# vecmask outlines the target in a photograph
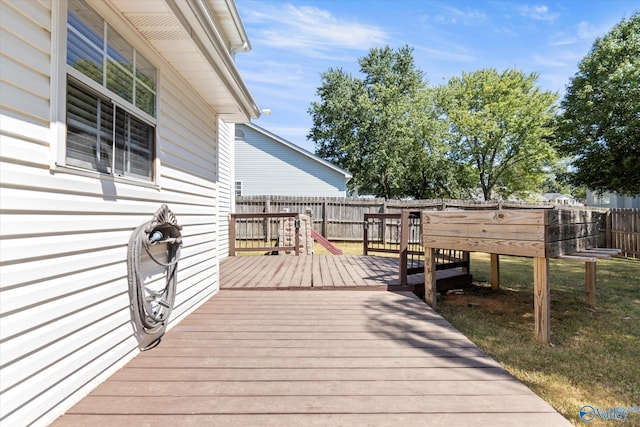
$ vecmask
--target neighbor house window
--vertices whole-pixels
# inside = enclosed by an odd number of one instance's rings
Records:
[[[242,181],[235,181],[235,194],[237,197],[242,196]]]
[[[610,194],[606,193],[595,193],[595,204],[610,204]]]
[[[66,164],[116,176],[133,177],[152,181],[155,155],[156,75],[156,69],[135,49],[82,0],[71,0],[68,4],[67,27],[67,82],[66,123],[67,129]]]

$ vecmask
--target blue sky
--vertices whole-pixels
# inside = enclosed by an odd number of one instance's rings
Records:
[[[581,59],[587,54],[596,38],[605,35],[616,24],[640,9],[640,0],[573,0],[538,2],[500,0],[490,1],[350,0],[297,0],[289,1],[267,0],[235,0],[250,41],[253,51],[236,55],[236,64],[260,108],[271,109],[273,114],[260,116],[254,123],[307,150],[314,152],[314,144],[306,139],[312,123],[308,110],[312,102],[317,100],[316,91],[321,82],[320,74],[331,68],[341,68],[355,76],[359,76],[358,59],[367,55],[370,48],[388,45],[393,48],[408,45],[414,49],[413,54],[417,68],[423,71],[430,85],[444,84],[451,77],[469,71],[492,67],[497,69],[516,68],[528,73],[539,73],[538,86],[557,92],[562,96]]]

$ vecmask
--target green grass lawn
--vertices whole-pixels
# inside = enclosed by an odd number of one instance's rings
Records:
[[[556,260],[550,260],[551,304],[551,346],[538,344],[534,335],[533,300],[533,260],[528,258],[500,256],[501,289],[495,293],[490,287],[490,259],[488,254],[473,253],[471,267],[475,286],[461,295],[450,294],[440,297],[438,312],[516,377],[576,425],[588,425],[579,419],[579,409],[585,405],[601,408],[640,406],[640,261],[620,258],[599,260],[597,264],[596,309],[591,309],[585,303],[584,276],[584,263]],[[362,243],[334,242],[345,254],[362,255]],[[629,414],[624,426],[640,426],[640,412]],[[589,426],[616,425],[620,421],[607,421],[596,418]],[[325,254],[322,247],[315,245],[315,254]]]

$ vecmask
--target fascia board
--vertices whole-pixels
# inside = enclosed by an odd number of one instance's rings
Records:
[[[224,85],[248,119],[259,118],[260,111],[248,88],[244,82],[226,45],[223,38],[216,27],[212,12],[203,0],[165,0],[172,12],[187,30],[209,64],[221,79]]]

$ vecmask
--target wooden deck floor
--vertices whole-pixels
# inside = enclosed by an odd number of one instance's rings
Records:
[[[268,288],[287,289],[330,289],[334,288],[343,289],[354,288],[372,290],[409,290],[412,285],[424,284],[424,274],[409,275],[409,287],[400,287],[398,258],[378,256],[327,256],[250,256],[228,257],[221,262],[221,284],[223,289],[264,289]],[[450,277],[460,273],[459,269],[438,271],[438,279]]]
[[[222,290],[166,335],[159,346],[138,356],[55,422],[54,426],[330,426],[528,426],[532,425],[570,426],[569,422],[502,368],[413,294],[406,292],[365,292],[354,290],[329,290],[321,292],[238,290]]]

